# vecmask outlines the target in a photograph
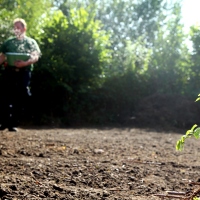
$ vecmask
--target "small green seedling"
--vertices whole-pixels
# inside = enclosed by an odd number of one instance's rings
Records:
[[[180,150],[179,151],[183,150],[184,144],[185,144],[185,140],[189,138],[194,137],[197,139],[200,138],[200,127],[197,127],[199,126],[195,124],[191,129],[187,131],[185,135],[182,136],[180,140],[177,141],[176,146],[176,150]]]
[[[184,147],[185,141],[185,140],[189,138],[194,137],[197,139],[199,139],[200,137],[200,127],[197,127],[199,126],[195,124],[191,129],[187,131],[185,135],[182,136],[180,140],[177,141],[176,146],[176,150],[182,151]],[[196,102],[200,100],[200,94],[199,94],[197,99],[194,101]],[[196,197],[194,197],[193,200],[200,200],[200,198]]]
[[[187,131],[185,135],[182,136],[180,140],[177,141],[176,146],[176,150],[180,150],[179,151],[183,150],[184,144],[185,144],[185,140],[189,138],[194,137],[197,139],[200,138],[200,127],[197,127],[199,126],[195,124],[191,129]],[[200,93],[195,101],[196,102],[200,100]]]

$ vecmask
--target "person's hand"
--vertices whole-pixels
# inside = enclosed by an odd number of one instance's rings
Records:
[[[27,66],[27,62],[22,60],[16,60],[14,63],[15,67],[20,68]]]

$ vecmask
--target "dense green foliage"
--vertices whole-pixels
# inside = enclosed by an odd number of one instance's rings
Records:
[[[193,26],[190,33],[184,33],[181,21],[181,5],[178,1],[170,4],[165,0],[136,0],[132,1],[120,0],[62,0],[36,0],[32,2],[23,0],[14,0],[10,1],[0,0],[1,25],[0,30],[0,45],[12,32],[12,19],[19,16],[26,19],[28,26],[27,34],[37,39],[42,51],[42,56],[35,66],[32,83],[33,103],[38,105],[33,114],[37,121],[43,123],[57,122],[58,124],[75,123],[103,124],[116,123],[124,124],[129,119],[134,117],[137,111],[139,103],[146,97],[157,94],[174,94],[193,98],[198,92],[200,69],[199,63],[200,45],[200,30],[199,26]],[[189,51],[186,40],[192,41],[194,51]]]
[[[85,104],[84,95],[86,95],[90,92],[100,87],[104,81],[104,73],[110,58],[110,50],[106,48],[109,44],[109,35],[105,33],[105,31],[100,30],[101,24],[99,21],[94,21],[84,9],[80,9],[77,11],[72,10],[70,14],[72,18],[68,19],[60,11],[56,11],[46,22],[45,28],[43,30],[45,34],[41,35],[40,41],[42,50],[44,53],[35,71],[35,81],[33,85],[34,95],[42,97],[42,105],[43,109],[45,104],[46,112],[57,113],[63,113],[63,111],[68,113],[80,112],[82,108],[83,104]],[[44,77],[46,81],[44,83]]]

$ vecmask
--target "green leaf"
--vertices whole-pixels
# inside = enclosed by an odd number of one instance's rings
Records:
[[[180,140],[177,141],[176,146],[176,150],[182,151],[184,146],[185,142],[186,139],[192,137],[192,136],[196,138],[196,139],[200,138],[200,127],[197,126],[199,125],[194,124],[196,125],[193,125],[191,129],[187,131],[185,135],[182,136]]]
[[[200,99],[200,97],[196,99],[195,102],[199,101]]]
[[[184,146],[184,142],[182,140],[178,140],[176,144],[176,150],[182,151]]]
[[[196,139],[198,139],[200,136],[200,128],[198,127],[194,132],[193,134]]]

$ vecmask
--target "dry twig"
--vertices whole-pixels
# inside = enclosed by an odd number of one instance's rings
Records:
[[[167,194],[156,194],[153,196],[157,196],[159,197],[163,200],[165,198],[175,198],[183,200],[193,200],[193,198],[197,196],[200,192],[200,187],[190,195],[189,196],[185,196],[186,194],[185,192],[169,191],[167,191]],[[200,183],[193,182],[189,183],[195,185],[200,185]]]

